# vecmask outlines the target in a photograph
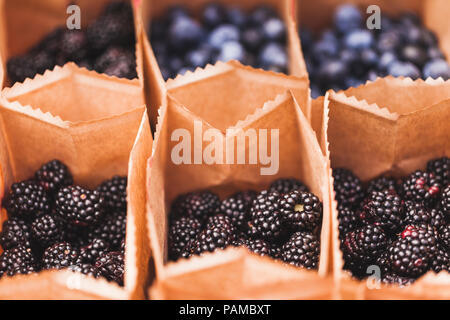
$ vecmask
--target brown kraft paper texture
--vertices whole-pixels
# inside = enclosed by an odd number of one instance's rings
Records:
[[[288,0],[277,1],[273,0],[248,0],[244,1],[234,0],[218,0],[228,7],[233,6],[239,7],[245,10],[249,10],[259,5],[266,4],[275,8],[283,19],[285,23],[287,31],[287,47],[289,59],[289,74],[300,77],[305,77],[307,73],[302,53],[300,47],[300,43],[294,20],[294,1]],[[157,112],[156,108],[166,103],[165,84],[149,41],[148,33],[143,40],[144,56],[145,54],[144,68],[146,83],[146,92],[148,99],[149,108],[151,109],[150,119],[153,130],[156,126]],[[162,15],[166,9],[172,5],[179,4],[187,6],[194,14],[199,12],[211,0],[194,0],[190,1],[174,0],[159,1],[153,0],[142,0],[140,7],[141,13],[140,17],[143,30],[147,31],[152,18]]]
[[[248,97],[259,92],[248,91],[245,98],[234,94],[232,84],[228,90],[228,99],[218,90],[206,90],[215,104],[216,112],[225,116],[209,122],[191,110],[191,100],[196,101],[194,83],[188,82],[183,85],[185,90],[192,90],[181,102],[169,94],[167,105],[160,108],[157,128],[152,156],[149,160],[147,172],[147,203],[148,227],[156,272],[156,281],[150,290],[151,297],[158,299],[307,299],[331,298],[332,294],[331,278],[327,277],[330,265],[329,224],[330,205],[329,168],[311,127],[294,97],[293,91],[287,91],[262,105],[244,119],[229,119],[228,109],[233,103],[240,105],[239,99],[253,99]],[[221,199],[239,190],[267,188],[271,181],[280,177],[296,177],[305,183],[321,200],[324,208],[321,235],[321,252],[318,272],[293,267],[271,259],[252,254],[243,248],[232,248],[176,262],[167,263],[167,217],[171,203],[176,196],[190,191],[207,189],[218,193]],[[273,175],[262,175],[260,170],[268,165],[220,163],[174,164],[173,151],[178,142],[172,135],[180,129],[192,138],[189,144],[193,150],[206,152],[209,143],[205,141],[202,147],[194,146],[194,136],[198,134],[199,125],[204,131],[212,128],[218,141],[216,145],[222,147],[223,160],[227,157],[226,144],[234,143],[235,135],[225,135],[226,129],[248,130],[255,129],[279,130],[279,170]],[[245,145],[246,152],[257,145]],[[207,80],[214,83],[216,79]]]
[[[425,169],[426,163],[431,159],[450,155],[450,81],[445,82],[441,79],[434,80],[430,79],[413,81],[408,78],[399,78],[387,77],[365,85],[337,93],[329,91],[323,100],[323,127],[316,129],[325,141],[329,142],[329,152],[332,168],[344,167],[351,170],[364,182],[385,173],[397,177],[406,175],[417,169]],[[333,264],[335,281],[340,285],[341,297],[347,299],[450,299],[450,275],[444,271],[438,274],[431,272],[423,276],[412,285],[404,288],[383,285],[374,288],[365,281],[352,280],[347,272],[342,269],[343,261],[338,238],[337,202],[332,201],[332,232]],[[316,103],[319,109],[319,99]]]
[[[3,90],[0,108],[1,123],[0,156],[2,197],[13,182],[29,178],[42,164],[53,159],[59,159],[68,165],[74,177],[74,183],[91,188],[115,175],[128,175],[127,193],[128,197],[124,288],[103,279],[93,279],[67,271],[49,271],[23,276],[5,277],[0,280],[0,298],[5,299],[141,299],[145,297],[144,288],[148,274],[148,262],[150,258],[150,248],[146,239],[145,220],[145,189],[146,161],[151,153],[152,139],[141,86],[138,80],[128,80],[102,75],[76,67],[73,62],[23,82]],[[2,218],[7,218],[3,209]]]
[[[0,54],[3,53],[3,58],[2,62],[4,66],[7,60],[13,56],[22,54],[26,52],[35,45],[45,36],[58,27],[65,26],[69,15],[66,11],[69,5],[75,4],[80,7],[81,19],[81,27],[84,28],[97,18],[106,4],[114,0],[99,0],[95,1],[83,0],[70,1],[68,0],[49,0],[45,1],[33,0],[20,0],[8,1],[0,0]],[[138,79],[143,85],[143,53],[141,41],[143,32],[137,18],[138,12],[137,1],[123,0],[132,2],[134,18],[136,43],[136,62]],[[4,2],[4,18],[4,23],[2,17],[2,2]],[[8,80],[3,84],[7,86],[11,85]],[[7,79],[6,69],[5,67],[5,76]]]

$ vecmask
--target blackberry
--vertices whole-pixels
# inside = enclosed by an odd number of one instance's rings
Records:
[[[79,264],[72,266],[70,266],[69,270],[74,271],[72,272],[82,273],[82,274],[96,278],[98,278],[101,276],[101,272],[94,266],[93,265],[84,263],[85,264]]]
[[[372,225],[368,225],[354,231],[347,233],[343,241],[342,246],[345,261],[352,261],[364,263],[368,263],[375,260],[387,247],[387,237],[382,228]]]
[[[236,196],[232,196],[224,200],[223,200],[218,211],[230,218],[233,225],[240,229],[244,228],[248,221],[250,216],[249,217],[250,205],[244,199]]]
[[[103,198],[98,191],[94,191],[83,188],[79,186],[68,186],[60,189],[57,194],[56,201],[56,212],[65,220],[77,225],[92,225],[99,221],[105,211]]]
[[[416,279],[411,277],[405,276],[401,276],[391,272],[392,273],[387,273],[383,275],[382,279],[382,283],[387,284],[400,286],[398,287],[404,287],[409,285],[415,282]]]
[[[136,57],[133,51],[123,48],[114,46],[109,48],[95,60],[94,65],[94,69],[98,72],[103,72],[109,68],[109,67],[114,65],[118,61],[122,59],[129,62],[129,64],[135,64]]]
[[[80,248],[89,244],[89,240],[88,235],[89,229],[83,226],[76,225],[72,224],[65,224],[64,236],[63,240],[70,243],[75,246]],[[91,240],[93,239],[92,237]]]
[[[309,191],[307,187],[300,181],[294,178],[281,178],[272,182],[269,188],[269,191],[275,191],[281,194],[286,194],[292,192],[290,191],[298,190],[303,192],[307,192]]]
[[[413,201],[409,200],[405,202],[406,213],[405,217],[405,221],[406,225],[414,224],[412,225],[430,224],[431,222],[431,215],[430,210],[425,207],[422,203],[417,203]]]
[[[313,231],[320,226],[322,214],[322,204],[318,198],[311,193],[297,190],[282,195],[279,201],[280,210],[283,220],[298,231]]]
[[[31,245],[30,241],[31,237],[30,227],[22,220],[17,218],[11,218],[3,222],[2,232],[1,230],[0,235],[0,244],[4,250],[11,249],[18,246],[30,247]]]
[[[33,77],[37,74],[42,74],[47,70],[53,69],[56,63],[54,56],[46,51],[33,51],[27,54],[30,55],[30,56],[32,68],[34,74]]]
[[[31,56],[27,55],[12,57],[8,60],[6,65],[8,77],[9,77],[12,83],[20,82],[24,82],[25,79],[29,78],[33,78],[35,74],[31,61]]]
[[[450,184],[450,158],[446,157],[430,160],[427,164],[427,172],[433,174],[438,182],[443,186]]]
[[[61,44],[60,46],[61,52],[67,60],[72,60],[70,61],[78,62],[82,60],[87,57],[88,53],[87,39],[86,35],[84,31],[78,30],[64,30],[61,36]]]
[[[61,242],[52,245],[45,250],[42,259],[42,265],[43,269],[61,269],[66,268],[77,265],[79,262],[79,251],[70,244],[66,242]]]
[[[97,258],[94,265],[99,271],[103,277],[110,281],[114,281],[123,287],[124,277],[124,256],[119,252],[112,252],[108,252],[103,254]]]
[[[43,165],[40,169],[36,171],[35,176],[35,180],[51,195],[56,192],[62,187],[68,186],[73,184],[73,178],[71,173],[69,169],[65,164],[58,160],[53,160]]]
[[[335,198],[339,204],[350,208],[354,208],[359,205],[360,201],[364,198],[364,194],[361,182],[351,171],[343,168],[333,169],[334,186]]]
[[[380,192],[373,192],[364,202],[362,208],[359,212],[359,217],[361,221],[378,225],[384,229],[387,233],[395,233],[401,227],[404,216],[404,204],[402,200],[399,196],[392,194]]]
[[[189,216],[197,218],[201,222],[205,221],[211,216],[215,214],[217,210],[220,206],[220,202],[219,197],[215,194],[211,192],[207,191],[201,192],[195,192],[186,194],[179,197],[174,201],[173,211],[175,216]]]
[[[397,182],[395,178],[383,176],[374,179],[370,181],[369,181],[366,194],[370,195],[375,191],[382,192],[387,191],[396,193],[397,191]]]
[[[132,10],[124,10],[120,12],[107,12],[94,21],[91,25],[88,26],[86,33],[90,47],[95,51],[99,52],[112,45],[128,45],[135,41],[133,18]]]
[[[32,51],[45,51],[49,53],[49,54],[53,54],[56,55],[59,51],[60,50],[61,38],[63,34],[66,30],[66,28],[62,27],[57,27],[52,31],[45,36],[43,38],[33,49]]]
[[[105,241],[102,239],[93,239],[92,242],[85,246],[80,249],[80,253],[79,258],[82,263],[87,264],[85,263],[90,264],[94,263],[97,258],[109,250],[109,244]]]
[[[445,271],[450,272],[450,256],[449,252],[445,250],[442,246],[438,246],[437,253],[435,258],[432,262],[431,265],[431,269],[436,273],[440,273],[438,272]]]
[[[355,212],[353,210],[343,206],[338,206],[338,218],[339,224],[338,228],[339,232],[339,238],[342,240],[348,232],[352,231],[359,227],[361,223]]]
[[[447,221],[449,221],[450,223],[450,185],[448,185],[443,191],[441,195],[441,199],[440,204],[442,209],[445,214]]]
[[[234,231],[235,229],[231,219],[227,216],[223,214],[217,214],[213,216],[212,216],[208,219],[206,224],[206,228],[214,226],[217,226],[226,228],[230,228]]]
[[[135,58],[131,59],[127,59],[123,57],[111,63],[108,67],[104,69],[103,73],[107,74],[107,75],[116,77],[121,78],[126,78],[131,80],[138,77],[137,76]]]
[[[233,243],[234,237],[234,229],[230,226],[219,226],[211,225],[200,233],[197,237],[191,244],[188,252],[192,255],[199,255],[205,252],[212,252],[218,249],[223,249],[227,247]]]
[[[188,247],[190,243],[194,240],[201,230],[201,225],[199,221],[195,218],[191,217],[182,217],[177,220],[173,222],[169,229],[168,239],[169,243],[169,259],[176,261],[184,249]]]
[[[280,207],[279,202],[280,195],[277,191],[270,192],[264,189],[257,197],[254,202],[250,212],[251,218],[248,224],[249,228],[249,235],[261,237],[269,241],[275,240],[280,236],[283,227]]]
[[[50,208],[50,201],[44,189],[34,181],[23,181],[12,185],[9,193],[5,201],[4,205],[9,215],[25,219],[31,219],[42,214],[49,212]]]
[[[104,199],[106,209],[116,211],[120,211],[126,213],[127,207],[127,176],[115,176],[111,179],[105,181],[99,185],[96,189]]]
[[[403,181],[402,188],[402,194],[405,200],[411,200],[417,202],[421,202],[430,207],[434,204],[434,202],[438,199],[441,188],[441,186],[432,173],[423,172],[418,170],[411,174]]]
[[[244,244],[246,248],[248,248],[250,251],[262,256],[271,256],[272,252],[272,248],[271,247],[266,241],[259,239],[247,239]]]
[[[122,239],[120,247],[120,252],[123,254],[125,254],[126,246],[126,242],[125,240],[127,239]]]
[[[108,213],[108,215],[96,225],[92,227],[88,234],[87,238],[93,240],[91,239],[98,238],[108,242],[112,250],[118,250],[120,246],[123,239],[125,239],[126,231],[126,221],[127,217],[122,213],[118,212]]]
[[[393,272],[403,276],[418,277],[427,271],[431,266],[432,262],[435,257],[437,249],[437,243],[434,232],[427,228],[414,226],[411,225],[406,227],[400,236],[400,238],[395,241],[388,247],[389,257],[389,262]]]
[[[258,195],[258,192],[257,192],[253,190],[245,190],[247,191],[243,191],[235,193],[234,195],[230,197],[234,198],[238,200],[242,200],[245,206],[249,209],[250,209],[254,201]]]
[[[292,265],[299,267],[303,267],[309,269],[317,269],[318,267],[320,250],[320,243],[318,238],[314,235],[310,233],[304,232],[295,232],[291,237],[283,246],[281,251],[281,257],[283,261]]]
[[[450,225],[446,225],[441,228],[438,233],[438,238],[439,240],[446,249],[450,251]]]
[[[39,270],[38,269],[35,260],[30,248],[22,246],[18,246],[11,249],[4,251],[0,256],[0,277],[4,275],[11,276],[18,274],[29,274]]]
[[[44,248],[45,248],[55,243],[62,241],[64,237],[62,221],[53,215],[51,214],[46,214],[36,218],[31,225],[31,230],[33,238]]]

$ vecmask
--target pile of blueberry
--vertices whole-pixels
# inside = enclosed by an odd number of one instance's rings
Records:
[[[333,29],[325,29],[317,39],[308,29],[301,27],[300,35],[307,68],[310,75],[312,96],[316,97],[324,94],[328,89],[339,90],[359,86],[369,80],[373,81],[378,77],[383,77],[388,75],[409,77],[413,79],[424,78],[436,78],[441,77],[445,80],[450,79],[450,67],[439,48],[438,41],[434,33],[423,26],[420,18],[411,13],[406,13],[397,18],[382,16],[381,21],[381,29],[368,30],[360,10],[352,5],[342,5],[337,8],[334,15]]]
[[[288,57],[286,51],[286,31],[284,23],[273,8],[266,6],[258,6],[247,14],[235,7],[226,8],[217,3],[210,3],[204,7],[198,19],[194,18],[186,7],[180,6],[170,7],[163,16],[152,21],[149,32],[152,46],[154,51],[164,79],[172,78],[187,71],[218,61],[238,60],[244,64],[278,72],[286,72],[288,67]]]

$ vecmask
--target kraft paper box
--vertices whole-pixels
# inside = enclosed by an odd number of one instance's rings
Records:
[[[305,65],[300,47],[300,42],[298,37],[297,28],[294,21],[294,1],[288,0],[283,0],[279,1],[273,0],[248,0],[244,1],[238,0],[220,0],[216,2],[222,3],[228,7],[237,6],[247,11],[259,5],[266,4],[275,8],[283,19],[285,23],[287,32],[287,47],[289,59],[289,74],[294,76],[303,77],[307,74]],[[143,40],[145,59],[144,71],[146,75],[146,90],[151,111],[150,118],[153,130],[156,124],[157,112],[156,108],[166,103],[165,84],[149,41],[149,33]],[[168,0],[164,1],[152,0],[142,0],[141,5],[141,17],[142,29],[148,32],[151,20],[156,17],[160,17],[166,9],[175,4],[181,4],[188,7],[195,14],[199,14],[200,10],[207,4],[211,2],[210,0],[193,0],[189,1],[177,0]]]
[[[149,275],[150,250],[147,239],[145,212],[145,192],[146,160],[151,155],[152,138],[139,80],[127,80],[97,74],[70,63],[24,82],[3,90],[0,107],[1,127],[0,152],[1,178],[1,199],[7,193],[12,183],[29,178],[42,164],[56,158],[67,164],[73,174],[75,183],[91,188],[115,175],[128,175],[127,198],[127,219],[124,288],[101,279],[90,278],[67,271],[44,271],[37,274],[3,277],[0,281],[0,299],[145,299],[144,286]],[[2,210],[2,220],[6,220],[6,211]]]
[[[81,19],[81,28],[84,29],[99,16],[106,4],[114,0],[99,0],[95,1],[85,0],[68,1],[64,0],[49,0],[45,1],[33,0],[18,0],[10,1],[0,0],[0,54],[3,53],[3,58],[2,62],[4,66],[7,60],[14,56],[26,53],[30,49],[41,41],[41,39],[58,27],[65,26],[69,15],[66,11],[68,6],[72,4],[76,4],[80,7]],[[141,39],[143,32],[135,17],[134,23],[136,42],[135,46],[137,73],[139,81],[143,84],[143,56]],[[124,0],[132,3],[134,17],[138,15],[138,1]],[[8,86],[12,85],[7,79],[3,85]]]
[[[395,177],[404,176],[418,169],[424,169],[428,160],[444,156],[450,157],[450,81],[445,82],[441,79],[434,80],[430,79],[413,81],[408,78],[399,78],[387,77],[360,87],[338,92],[329,91],[326,96],[318,99],[315,103],[318,109],[323,100],[323,127],[315,129],[325,143],[326,150],[333,168],[343,167],[351,170],[364,182],[386,173]],[[331,204],[332,220],[332,239],[334,272],[335,282],[340,286],[341,298],[352,299],[450,299],[450,275],[444,271],[437,275],[431,272],[422,277],[412,285],[404,288],[394,286],[381,285],[379,289],[375,289],[365,281],[358,281],[351,279],[350,274],[342,269],[343,261],[339,243],[337,202],[333,200]],[[334,192],[331,187],[333,199]]]
[[[234,102],[239,105],[253,94],[259,94],[250,90],[245,97],[233,93],[233,80],[228,85],[228,100],[223,101],[224,95],[218,90],[205,90],[209,95],[204,101],[216,101],[217,112],[224,117],[207,120],[195,113],[189,108],[192,97],[196,91],[195,81],[191,82],[192,75],[187,75],[187,82],[180,86],[179,92],[194,90],[190,93],[186,92],[183,100],[180,94],[176,98],[169,94],[167,105],[160,108],[153,152],[148,164],[147,179],[147,212],[149,225],[148,230],[155,264],[156,280],[149,292],[151,298],[163,299],[309,299],[330,298],[334,295],[330,276],[329,245],[330,191],[327,162],[317,142],[316,137],[295,98],[292,90],[287,91],[262,105],[244,119],[228,119],[227,108]],[[201,256],[175,262],[167,262],[167,217],[171,203],[176,196],[190,191],[207,189],[217,192],[222,199],[236,191],[250,189],[262,190],[278,177],[295,177],[303,181],[321,200],[324,208],[321,235],[321,252],[318,272],[293,267],[268,258],[255,255],[243,248],[230,248]],[[274,175],[261,175],[262,165],[205,164],[175,164],[170,156],[176,143],[170,138],[174,130],[181,129],[194,135],[194,126],[200,126],[205,130],[214,129],[222,135],[224,151],[227,141],[236,137],[225,135],[226,127],[245,130],[254,129],[279,129],[279,171]],[[214,78],[206,81],[215,82]]]

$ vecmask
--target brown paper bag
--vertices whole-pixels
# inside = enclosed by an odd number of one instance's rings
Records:
[[[235,6],[240,7],[245,10],[249,10],[260,4],[267,4],[273,6],[284,20],[287,31],[287,42],[289,59],[289,74],[300,77],[304,77],[307,73],[300,46],[298,35],[293,17],[293,11],[294,1],[288,0],[277,1],[275,0],[248,0],[244,1],[232,0],[222,0],[217,1],[227,6]],[[146,89],[149,98],[148,103],[153,110],[150,114],[151,128],[155,128],[157,116],[156,108],[165,103],[165,97],[164,82],[155,57],[148,39],[149,33],[146,38],[144,35],[143,43],[145,58],[144,66],[146,77]],[[141,6],[141,22],[145,31],[147,32],[152,18],[162,15],[166,9],[172,5],[179,4],[185,5],[195,13],[199,13],[200,11],[210,0],[193,0],[189,1],[175,0],[160,1],[152,0],[143,0]]]
[[[140,81],[114,78],[76,67],[72,62],[62,68],[58,67],[36,78],[3,90],[0,108],[1,124],[0,155],[2,179],[1,187],[2,197],[13,182],[28,178],[44,163],[55,158],[65,162],[73,174],[75,183],[92,188],[115,175],[128,175],[128,198],[124,289],[104,280],[90,279],[67,271],[48,271],[30,275],[0,279],[0,298],[5,299],[77,299],[81,298],[136,299],[144,298],[144,287],[148,275],[149,245],[146,239],[145,196],[146,161],[151,153],[152,139]]]
[[[179,299],[184,298],[204,299],[289,298],[313,299],[328,298],[332,296],[331,278],[325,278],[329,273],[329,203],[330,199],[327,162],[322,153],[311,128],[295,99],[292,91],[277,96],[275,100],[266,103],[245,119],[236,123],[227,123],[226,114],[230,105],[221,101],[223,95],[217,91],[210,90],[208,94],[216,96],[216,112],[224,115],[222,123],[217,119],[211,123],[190,110],[187,103],[181,103],[169,93],[167,106],[161,107],[152,156],[148,162],[147,199],[147,207],[150,237],[156,272],[156,282],[150,291],[153,298]],[[318,272],[295,268],[267,258],[254,255],[243,248],[231,248],[187,260],[167,263],[167,217],[171,203],[177,195],[191,191],[207,189],[217,192],[221,198],[239,190],[252,189],[260,190],[267,187],[274,179],[288,176],[299,178],[322,200],[324,207],[321,235],[321,252]],[[215,128],[222,132],[224,151],[227,141],[233,141],[234,136],[225,136],[224,129],[233,127],[244,130],[253,129],[279,129],[279,171],[274,175],[261,175],[259,165],[207,164],[174,164],[171,155],[176,142],[171,139],[174,130],[183,129],[193,137],[194,120],[205,129]],[[194,83],[183,85],[195,92]],[[235,104],[240,104],[238,96],[230,93],[237,100]]]
[[[407,78],[399,78],[387,77],[365,85],[337,93],[331,91],[324,97],[323,112],[323,128],[317,128],[329,143],[329,152],[332,168],[343,167],[350,169],[365,182],[384,173],[396,176],[403,176],[417,169],[424,169],[428,160],[439,157],[450,155],[450,81],[428,79],[413,81]],[[332,234],[333,260],[335,280],[340,284],[342,298],[358,298],[385,299],[389,298],[406,299],[446,299],[450,298],[450,274],[442,272],[437,276],[431,272],[412,285],[404,288],[381,286],[381,289],[371,289],[366,281],[360,282],[351,279],[348,273],[342,270],[343,263],[338,236],[337,203],[332,200]],[[319,103],[313,103],[318,109]]]
[[[4,5],[5,25],[5,31],[6,41],[2,44],[2,28],[0,28],[0,52],[3,52],[3,58],[2,63],[5,64],[8,59],[13,56],[25,53],[43,38],[57,27],[66,25],[66,21],[69,16],[66,12],[68,5],[75,4],[80,7],[82,28],[84,28],[97,18],[106,4],[113,0],[100,0],[94,1],[84,0],[70,1],[52,0],[48,1],[30,0],[15,0],[13,1],[5,1]],[[142,37],[142,30],[137,22],[135,18],[136,48],[136,62],[138,78],[141,83],[143,83],[143,54],[141,41]],[[135,1],[132,1],[134,14],[136,17],[138,8]],[[1,17],[1,5],[3,0],[0,0],[0,19]],[[4,85],[11,85],[7,80]]]

